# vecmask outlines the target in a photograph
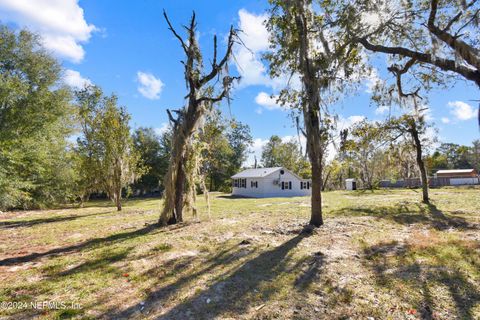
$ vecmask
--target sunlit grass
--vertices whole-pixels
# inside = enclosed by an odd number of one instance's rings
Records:
[[[195,219],[187,212],[184,225],[161,228],[155,227],[161,207],[161,199],[130,199],[125,202],[123,211],[118,213],[108,201],[95,201],[82,208],[6,213],[0,221],[0,301],[57,301],[81,304],[81,309],[69,308],[63,310],[1,309],[0,314],[14,318],[36,316],[48,318],[67,317],[89,318],[112,317],[156,318],[162,316],[181,319],[190,317],[301,318],[373,317],[399,319],[413,312],[417,315],[428,312],[440,319],[474,319],[480,317],[480,261],[479,257],[480,189],[432,189],[432,206],[420,204],[418,190],[384,190],[372,192],[324,192],[325,226],[311,235],[299,233],[309,217],[309,198],[240,199],[214,193],[211,203],[211,215],[207,217],[204,197],[199,197],[199,219]]]

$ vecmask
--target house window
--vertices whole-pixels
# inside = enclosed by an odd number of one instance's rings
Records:
[[[301,183],[300,181],[300,189],[308,189],[306,190],[310,189],[310,182],[306,182],[302,181]]]
[[[258,181],[251,181],[251,188],[258,188]]]
[[[291,181],[282,181],[282,185],[281,183],[282,190],[290,190],[292,189],[292,185]]]
[[[247,186],[246,179],[234,179],[233,182],[233,187],[240,188],[246,188]]]

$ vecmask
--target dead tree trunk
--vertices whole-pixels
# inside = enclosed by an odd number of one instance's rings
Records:
[[[177,173],[175,187],[175,205],[174,203],[175,210],[174,214],[170,223],[183,222],[183,213],[184,195],[186,180],[185,182],[186,177],[184,167],[185,163],[183,157],[182,157],[179,162],[177,169]]]
[[[173,224],[183,221],[183,212],[185,205],[192,206],[190,202],[186,201],[186,192],[195,192],[195,188],[186,189],[188,179],[192,179],[187,174],[186,166],[190,158],[188,153],[195,133],[198,129],[204,116],[212,107],[216,103],[228,98],[229,91],[234,80],[238,80],[240,78],[229,76],[227,66],[232,54],[232,49],[237,37],[237,32],[231,26],[227,44],[226,52],[221,60],[217,61],[217,39],[214,35],[214,53],[210,72],[205,74],[203,70],[202,57],[196,37],[196,26],[195,13],[193,13],[189,26],[185,27],[187,31],[187,41],[183,40],[172,26],[165,11],[164,16],[170,30],[179,41],[187,58],[183,65],[188,92],[187,97],[187,104],[183,109],[173,111],[177,114],[176,119],[168,109],[169,120],[173,125],[173,136],[171,157],[168,171],[164,180],[165,191],[163,195],[164,201],[163,208],[159,220],[160,225]],[[220,92],[215,84],[220,83]],[[218,81],[212,83],[214,79]]]

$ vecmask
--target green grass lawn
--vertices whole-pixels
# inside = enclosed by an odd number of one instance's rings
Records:
[[[161,202],[157,199],[128,200],[120,214],[108,202],[91,202],[84,208],[2,213],[0,219],[0,318],[66,318],[209,319],[213,318],[300,319],[480,319],[480,189],[466,188],[431,189],[432,205],[419,204],[419,190],[392,190],[369,192],[324,192],[325,225],[311,233],[301,232],[309,217],[309,198],[234,199],[217,193],[212,196],[210,217],[206,212],[204,199],[199,197],[199,220],[187,215],[185,224],[163,228],[156,228]]]

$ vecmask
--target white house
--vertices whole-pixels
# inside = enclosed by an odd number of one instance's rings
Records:
[[[232,195],[258,198],[267,197],[282,197],[305,196],[311,195],[311,179],[303,179],[287,169],[282,167],[275,167],[273,168],[265,168],[247,169],[231,177],[232,179],[233,188]]]

